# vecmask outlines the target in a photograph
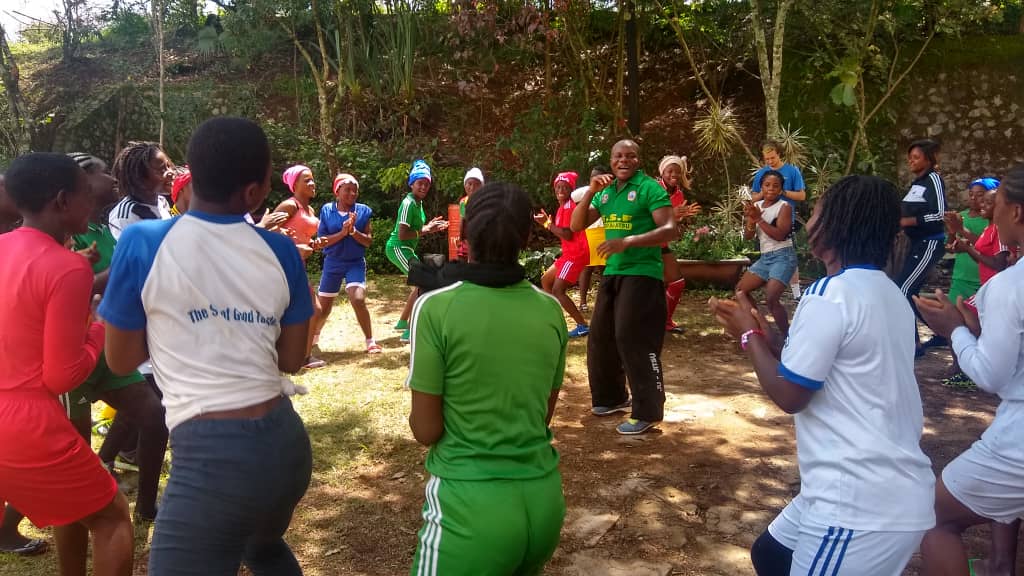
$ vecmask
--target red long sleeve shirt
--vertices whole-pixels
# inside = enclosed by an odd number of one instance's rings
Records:
[[[69,391],[83,382],[95,366],[103,345],[105,328],[99,323],[89,323],[90,305],[93,277],[91,269],[85,258],[66,249],[47,234],[32,228],[23,227],[0,237],[0,391],[11,390],[47,389],[55,395]]]

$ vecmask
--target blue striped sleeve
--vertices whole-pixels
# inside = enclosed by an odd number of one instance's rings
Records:
[[[811,390],[820,390],[823,386],[824,382],[805,377],[798,374],[787,368],[781,361],[778,366],[778,372],[780,376],[791,382]]]
[[[289,303],[281,315],[281,325],[297,324],[309,320],[313,314],[312,298],[304,265],[292,240],[283,235],[260,229],[256,229],[275,255],[287,279],[289,296]]]

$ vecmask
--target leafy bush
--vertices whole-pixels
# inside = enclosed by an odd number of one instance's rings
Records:
[[[118,49],[134,48],[149,42],[151,38],[151,30],[149,22],[145,16],[136,12],[126,10],[117,12],[109,17],[109,26],[101,31],[101,35],[106,43],[112,47]]]
[[[529,251],[524,251],[520,253],[519,262],[526,270],[526,279],[538,286],[541,284],[541,278],[546,270],[553,264],[560,252],[560,247],[550,247],[539,250]]]
[[[385,249],[386,242],[394,227],[396,221],[392,218],[386,217],[379,218],[375,217],[372,220],[373,242],[367,249],[366,254],[367,268],[372,272],[380,274],[395,274],[397,271],[393,264],[387,259]]]
[[[751,251],[752,247],[750,243],[743,239],[742,235],[738,230],[724,227],[719,218],[704,216],[696,218],[680,239],[670,244],[671,248],[676,256],[680,258],[699,260],[722,260],[742,257]]]

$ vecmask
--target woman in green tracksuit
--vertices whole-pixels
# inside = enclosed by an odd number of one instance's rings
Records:
[[[431,447],[424,465],[432,477],[428,480],[418,547],[411,570],[411,576],[498,576],[539,574],[557,547],[565,512],[558,461],[549,426],[563,377],[568,334],[559,301],[527,282],[516,258],[531,234],[532,210],[526,194],[512,184],[487,184],[468,201],[465,235],[470,254],[469,263],[449,263],[455,282],[422,295],[412,313],[412,345],[408,383],[412,391],[411,429],[418,442]]]
[[[408,184],[411,190],[403,200],[399,208],[394,229],[387,241],[385,253],[387,257],[404,275],[408,275],[411,262],[419,260],[416,252],[421,235],[446,230],[448,223],[438,216],[426,223],[422,202],[431,188],[432,178],[429,166],[422,160],[415,160],[409,175]],[[408,319],[419,292],[415,287],[409,297],[395,329],[403,331],[401,342],[409,342]]]

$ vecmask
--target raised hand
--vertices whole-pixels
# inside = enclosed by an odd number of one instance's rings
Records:
[[[544,226],[550,218],[546,211],[542,208],[539,213],[535,214],[532,218],[539,224]]]
[[[958,212],[952,211],[944,212],[944,221],[951,234],[955,235],[964,233],[964,229],[962,217]]]
[[[935,289],[934,298],[929,298],[915,295],[913,298],[919,312],[929,327],[938,335],[944,338],[949,339],[952,332],[958,327],[967,325],[964,317],[959,307],[954,305],[941,290]]]
[[[694,203],[690,203],[684,200],[681,204],[673,208],[673,213],[677,222],[681,222],[699,214],[701,210],[701,205]]]
[[[593,195],[607,187],[614,180],[614,176],[610,174],[601,174],[603,175],[594,176],[590,181],[590,188],[589,193]]]

